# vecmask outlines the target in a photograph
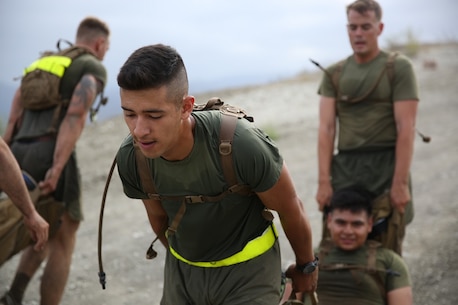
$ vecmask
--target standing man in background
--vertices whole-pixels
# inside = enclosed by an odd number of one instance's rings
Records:
[[[41,305],[56,305],[60,303],[66,286],[76,239],[76,233],[83,216],[81,202],[81,194],[80,175],[74,150],[85,125],[89,111],[98,94],[102,92],[106,82],[106,69],[101,63],[109,47],[109,28],[105,23],[95,17],[88,17],[80,22],[76,35],[75,47],[86,49],[85,53],[75,58],[66,69],[62,77],[59,91],[62,101],[69,100],[68,104],[63,106],[54,129],[50,128],[55,108],[33,111],[24,108],[23,94],[19,88],[13,99],[10,115],[4,138],[9,145],[21,168],[30,174],[39,184],[42,195],[51,195],[55,200],[64,204],[65,208],[60,220],[60,225],[55,235],[50,239],[46,248],[40,252],[35,252],[31,247],[25,248],[10,289],[3,297],[0,302],[6,305],[21,304],[26,289],[31,279],[43,261],[47,261],[41,281]]]
[[[318,146],[318,159],[319,163],[317,199],[320,210],[325,210],[334,192],[348,186],[357,184],[378,195],[388,190],[392,206],[404,215],[404,225],[412,221],[413,215],[410,174],[410,170],[414,147],[415,123],[419,98],[416,80],[412,65],[408,58],[400,54],[394,56],[380,49],[377,41],[383,30],[382,9],[375,0],[358,0],[347,6],[347,30],[353,54],[345,60],[332,65],[326,70],[319,88],[320,100]],[[338,152],[334,156],[334,146],[336,133],[338,137],[337,148]],[[338,135],[336,126],[338,122]]]

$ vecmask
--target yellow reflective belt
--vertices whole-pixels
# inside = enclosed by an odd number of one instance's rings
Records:
[[[54,56],[50,56],[44,57],[33,62],[30,66],[25,69],[24,74],[26,74],[37,69],[39,69],[57,75],[58,77],[62,77],[64,73],[66,68],[71,64],[72,60],[71,58],[64,56],[52,55]]]
[[[228,266],[247,261],[256,257],[264,253],[271,248],[274,244],[278,236],[275,226],[272,223],[263,233],[263,234],[248,242],[243,249],[239,252],[231,256],[224,259],[218,261],[206,262],[194,262],[186,259],[179,254],[170,246],[170,252],[178,259],[190,265],[194,266],[210,268]]]

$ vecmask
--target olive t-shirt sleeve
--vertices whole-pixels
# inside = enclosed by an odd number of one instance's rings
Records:
[[[399,274],[398,276],[392,275],[387,275],[386,287],[386,291],[391,291],[400,288],[404,287],[411,286],[411,281],[409,272],[406,264],[402,257],[401,257],[392,251],[389,252],[392,257],[390,266],[387,266],[387,269],[393,270]]]
[[[412,100],[419,100],[418,88],[416,76],[411,61],[407,57],[402,55],[398,55],[394,64],[394,70],[393,89],[393,101]]]
[[[283,159],[274,141],[264,132],[253,124],[239,119],[234,137],[233,145],[234,161],[239,181],[250,186],[255,192],[261,192],[266,191],[273,187],[278,180],[283,166]]]

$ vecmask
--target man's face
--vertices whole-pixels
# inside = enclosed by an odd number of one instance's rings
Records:
[[[383,23],[377,20],[374,11],[368,11],[363,14],[361,14],[354,10],[350,10],[347,17],[348,21],[347,29],[351,46],[357,58],[363,61],[367,60],[368,61],[374,58],[378,53],[378,37],[381,33],[383,29]]]
[[[156,158],[161,157],[171,161],[184,159],[190,151],[189,144],[192,150],[192,138],[190,144],[189,137],[184,137],[183,122],[189,119],[190,114],[194,102],[194,98],[189,96],[183,98],[182,106],[178,107],[173,101],[168,101],[167,87],[163,86],[157,89],[135,90],[120,90],[121,103],[124,119],[133,137],[143,154],[149,158]]]
[[[96,48],[96,55],[99,60],[103,60],[108,50],[109,50],[110,42],[108,37],[104,37],[102,36],[100,37],[99,37],[96,43],[95,50]]]
[[[372,226],[372,219],[368,216],[366,211],[362,211],[354,213],[348,210],[335,209],[328,215],[327,224],[330,231],[331,238],[336,246],[346,251],[352,251],[358,249],[365,243],[367,236],[371,230]]]

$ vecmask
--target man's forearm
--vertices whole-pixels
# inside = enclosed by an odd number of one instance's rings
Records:
[[[283,229],[286,235],[295,254],[297,264],[304,264],[313,261],[314,257],[312,241],[312,237],[311,228],[310,224],[303,210],[301,210],[293,217],[289,216],[288,219],[285,219],[280,216]]]
[[[15,158],[4,141],[0,141],[0,172],[9,174],[0,174],[0,189],[4,191],[25,217],[31,216],[35,209],[31,200],[23,179],[20,167],[17,163]]]
[[[393,176],[393,184],[407,184],[409,179],[409,174],[413,155],[414,145],[414,138],[415,132],[414,128],[408,128],[410,129],[405,129],[400,132],[397,139],[395,156],[396,156],[395,164],[395,168]]]

